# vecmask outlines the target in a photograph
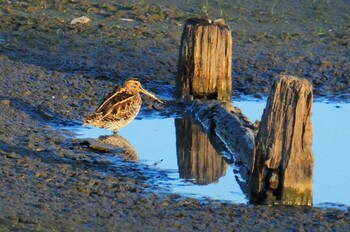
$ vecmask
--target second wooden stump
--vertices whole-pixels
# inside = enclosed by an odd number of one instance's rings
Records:
[[[282,76],[279,81],[275,81],[265,109],[262,118],[259,130],[255,143],[255,150],[250,182],[250,201],[258,203],[293,205],[312,205],[313,191],[313,169],[314,159],[312,150],[313,132],[311,121],[312,103],[313,99],[312,88],[311,84],[307,80],[289,76]]]

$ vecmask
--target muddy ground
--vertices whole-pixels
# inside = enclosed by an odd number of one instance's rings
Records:
[[[163,174],[136,162],[119,161],[115,166],[102,154],[89,150],[76,139],[70,131],[57,128],[81,124],[83,119],[99,104],[103,97],[117,84],[132,76],[138,77],[145,87],[164,99],[171,100],[174,88],[179,43],[183,24],[188,17],[199,17],[224,18],[231,28],[234,42],[233,75],[234,97],[250,95],[260,98],[268,92],[272,78],[282,72],[306,78],[313,84],[315,97],[335,101],[349,102],[350,98],[350,24],[350,5],[346,0],[328,1],[228,1],[224,0],[208,1],[111,1],[76,0],[56,1],[10,1],[1,1],[0,12],[0,168],[0,231],[193,231],[269,231],[273,230],[294,231],[350,231],[350,212],[333,209],[323,210],[317,208],[253,206],[218,202],[202,202],[172,194],[155,184],[155,179],[166,178]],[[84,15],[90,18],[91,22],[85,25],[70,25],[72,19]],[[172,113],[158,108],[157,115],[167,116]],[[148,115],[150,110],[144,107],[140,117]]]

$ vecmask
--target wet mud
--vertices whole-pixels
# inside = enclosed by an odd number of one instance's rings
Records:
[[[315,97],[335,101],[350,102],[349,4],[345,0],[292,2],[280,1],[208,1],[116,1],[78,0],[54,1],[34,0],[29,3],[25,1],[3,1],[0,7],[0,80],[0,231],[202,231],[250,231],[286,230],[291,231],[350,231],[350,210],[323,209],[304,207],[281,207],[241,205],[213,201],[203,202],[170,193],[166,188],[155,185],[155,179],[167,178],[165,174],[137,162],[120,159],[113,163],[105,157],[110,154],[93,151],[76,139],[71,131],[56,128],[80,125],[85,117],[94,110],[108,92],[131,76],[139,78],[145,88],[166,100],[171,101],[174,89],[180,38],[184,21],[191,17],[224,18],[231,28],[233,36],[233,78],[234,98],[250,94],[261,99],[269,91],[271,80],[281,72],[306,78],[313,84]],[[147,100],[139,117],[166,116],[174,113],[169,110],[155,107]],[[87,24],[70,24],[71,20],[85,15],[92,21]]]

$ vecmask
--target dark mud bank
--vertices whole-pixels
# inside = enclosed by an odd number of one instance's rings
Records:
[[[212,18],[224,18],[232,30],[234,51],[233,60],[233,77],[235,94],[267,94],[272,78],[281,73],[307,78],[314,86],[315,96],[326,97],[343,101],[350,101],[350,81],[349,48],[350,36],[348,23],[350,6],[344,1],[337,1],[308,1],[304,3],[288,3],[277,1],[273,5],[267,2],[241,1],[236,2],[220,1],[205,3],[190,1],[183,3],[172,1],[163,2],[153,1],[134,4],[123,1],[116,3],[112,1],[72,1],[56,2],[34,1],[30,3],[10,1],[2,5],[0,18],[1,26],[1,55],[25,63],[44,67],[49,70],[63,72],[67,74],[80,74],[85,78],[98,78],[117,83],[131,76],[137,76],[145,80],[159,81],[162,85],[167,84],[173,86],[176,73],[177,58],[182,26],[187,18],[208,15]],[[92,22],[82,25],[70,25],[71,20],[82,15],[89,17]],[[166,94],[173,92],[171,87]]]

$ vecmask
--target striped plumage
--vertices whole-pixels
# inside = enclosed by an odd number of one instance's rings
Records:
[[[142,87],[140,82],[134,79],[130,79],[125,82],[123,87],[117,90],[108,96],[104,102],[97,108],[95,112],[86,118],[83,125],[89,125],[103,128],[112,129],[116,134],[116,131],[130,123],[138,114],[142,104],[142,100],[140,94],[143,93],[161,103],[162,101]]]

